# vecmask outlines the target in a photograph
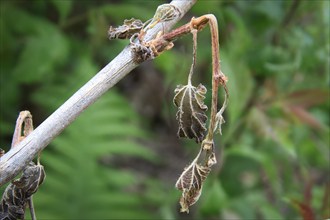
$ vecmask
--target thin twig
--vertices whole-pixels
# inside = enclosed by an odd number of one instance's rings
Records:
[[[192,63],[188,77],[188,85],[191,85],[192,84],[191,81],[194,69],[196,64],[197,48],[197,31],[196,29],[192,29],[191,32],[193,36],[193,59]]]
[[[213,140],[213,136],[216,123],[217,106],[218,98],[218,90],[220,78],[220,61],[219,46],[219,42],[218,29],[217,20],[214,15],[206,15],[206,16],[209,20],[211,36],[212,56],[212,100],[211,111],[210,122],[208,132],[206,139],[210,141]]]
[[[35,213],[35,211],[33,203],[33,196],[31,195],[28,200],[29,210],[30,208],[31,219],[33,220],[37,220]]]
[[[29,135],[14,148],[9,151],[0,158],[0,187],[12,179],[42,150],[71,123],[88,107],[91,105],[132,70],[139,65],[134,60],[131,48],[128,46],[113,60],[100,71],[61,106]],[[148,30],[144,38],[145,41],[150,41],[161,31],[168,31],[174,24],[178,22],[185,13],[195,4],[197,0],[181,1],[183,0],[174,0],[170,3],[180,10],[181,16],[169,21],[162,22],[154,26],[152,29]]]

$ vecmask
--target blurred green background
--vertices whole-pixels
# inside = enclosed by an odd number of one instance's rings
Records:
[[[225,114],[226,122],[222,127],[223,136],[217,135],[216,140],[218,161],[206,181],[199,201],[192,207],[189,215],[179,213],[178,201],[181,193],[173,186],[185,166],[189,164],[200,148],[191,140],[177,140],[176,110],[172,102],[173,91],[177,84],[185,84],[192,59],[192,41],[190,35],[177,40],[174,48],[152,61],[145,62],[124,79],[87,110],[43,151],[41,159],[47,174],[46,180],[34,197],[36,212],[38,219],[276,219],[322,219],[330,217],[329,152],[329,50],[329,14],[330,8],[329,1],[270,0],[266,1],[217,1],[199,0],[178,25],[188,22],[191,17],[211,13],[217,17],[219,25],[222,70],[229,77],[230,104]],[[66,0],[36,1],[18,1],[0,0],[0,146],[8,152],[16,118],[20,110],[30,110],[36,127],[110,61],[127,45],[128,41],[107,41],[107,31],[110,25],[120,25],[124,19],[133,17],[145,21],[152,17],[156,7],[166,1],[117,1],[72,1]],[[193,79],[195,85],[201,82],[209,88],[206,102],[210,105],[211,53],[209,28],[205,28],[198,36],[197,66]]]

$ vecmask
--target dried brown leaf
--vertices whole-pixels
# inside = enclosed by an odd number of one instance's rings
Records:
[[[183,172],[176,183],[176,188],[182,191],[182,195],[180,201],[181,208],[181,212],[189,212],[189,206],[193,205],[199,198],[201,194],[202,189],[202,185],[208,174],[210,173],[211,169],[210,167],[202,166],[198,164],[196,159],[192,164],[187,167]]]
[[[196,203],[201,195],[203,183],[207,177],[211,170],[212,165],[216,164],[216,160],[214,152],[213,143],[210,149],[204,146],[206,144],[202,144],[201,150],[197,156],[194,160],[189,166],[185,168],[181,175],[175,184],[176,188],[182,191],[182,195],[180,199],[181,212],[189,212],[189,207]]]
[[[206,126],[207,117],[205,113],[208,108],[204,103],[205,95],[207,90],[201,83],[197,88],[189,84],[184,86],[180,85],[175,89],[175,94],[173,102],[177,108],[178,106],[177,118],[179,125],[178,136],[181,137],[195,138],[196,142],[199,143],[204,139],[207,130],[205,124]]]
[[[199,198],[201,194],[202,189],[197,189],[193,188],[189,190],[185,190],[182,194],[181,198],[180,199],[180,205],[181,207],[180,212],[185,212],[189,213],[189,207],[198,201]]]
[[[185,168],[183,172],[179,178],[176,184],[176,188],[183,191],[184,190],[190,190],[191,188],[200,189],[202,185],[202,182],[205,180],[211,169],[209,167],[203,166],[197,164],[197,161],[195,161],[191,164],[186,168]]]
[[[43,166],[39,164],[36,165],[31,161],[24,170],[22,175],[19,179],[12,181],[12,183],[8,185],[3,194],[2,198],[0,202],[0,217],[4,219],[24,219],[24,215],[26,206],[29,198],[36,192],[44,180],[46,175]]]
[[[228,91],[225,87],[225,96],[223,104],[221,108],[217,113],[216,115],[216,119],[215,130],[218,129],[220,134],[222,135],[222,131],[221,127],[225,122],[223,115],[223,113],[225,110],[228,104],[229,94],[228,95]]]
[[[133,18],[124,20],[124,24],[118,27],[112,27],[111,25],[108,31],[108,37],[110,40],[115,39],[129,39],[135,34],[140,32],[144,26],[144,24],[141,20]]]

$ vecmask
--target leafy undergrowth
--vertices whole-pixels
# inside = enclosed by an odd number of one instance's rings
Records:
[[[46,151],[42,154],[42,161],[47,171],[47,183],[39,191],[35,199],[35,204],[39,219],[91,219],[107,217],[113,219],[129,219],[139,216],[144,219],[155,219],[155,213],[151,211],[153,207],[148,207],[148,204],[157,203],[146,196],[151,189],[146,186],[145,182],[147,177],[134,173],[130,169],[122,170],[105,166],[117,157],[124,157],[138,158],[157,164],[157,156],[149,149],[138,143],[136,139],[148,137],[138,126],[137,117],[119,95],[113,90],[90,108],[60,136],[49,146],[50,150]]]
[[[134,168],[120,168],[113,165],[127,159],[141,161],[156,165],[162,160],[149,148],[143,146],[143,140],[150,138],[150,134],[141,128],[141,120],[128,103],[116,90],[112,89],[86,111],[57,138],[50,145],[42,154],[41,159],[47,174],[46,182],[40,190],[34,200],[38,218],[43,219],[93,219],[106,217],[112,219],[131,219],[137,217],[145,219],[154,219],[158,210],[159,198],[152,195],[159,191],[153,187],[148,186],[149,181],[158,181],[157,185],[162,185],[159,181],[138,172],[133,172]],[[95,67],[82,56],[77,69],[70,77],[66,77],[66,82],[41,88],[34,96],[35,102],[42,106],[55,108],[63,101],[52,94],[57,94],[61,97],[66,96],[62,93],[68,94],[67,87],[71,90],[86,78],[90,77],[90,73],[96,72]]]

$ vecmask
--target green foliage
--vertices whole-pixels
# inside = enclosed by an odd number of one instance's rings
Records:
[[[128,156],[134,158],[139,158],[157,164],[157,155],[149,149],[137,143],[134,139],[149,137],[143,132],[137,130],[137,117],[132,110],[127,108],[128,104],[116,92],[112,91],[90,108],[78,119],[59,137],[50,145],[51,150],[43,152],[42,160],[47,170],[47,184],[38,192],[38,196],[34,199],[39,218],[71,219],[75,218],[82,219],[93,219],[107,217],[115,219],[128,219],[137,216],[146,219],[153,219],[155,216],[145,208],[152,200],[144,198],[141,192],[134,192],[134,188],[144,184],[144,178],[139,177],[139,175],[128,170],[119,170],[102,165],[102,160],[114,161],[116,157]],[[38,99],[43,100],[51,94],[43,93]]]
[[[147,187],[143,192],[134,189],[145,185],[145,178],[129,170],[118,170],[114,167],[107,167],[106,164],[124,157],[139,158],[153,164],[158,164],[159,158],[152,150],[141,145],[137,142],[150,136],[139,127],[140,121],[138,115],[130,108],[128,103],[118,93],[115,88],[82,114],[62,135],[52,142],[50,150],[43,153],[42,160],[47,170],[47,183],[38,193],[38,198],[34,199],[39,218],[74,219],[90,219],[107,217],[113,219],[130,219],[138,216],[144,219],[155,219],[155,214],[144,208],[153,203],[158,204],[153,199],[145,198],[144,194],[152,194]],[[86,81],[91,77],[91,73],[97,72],[97,68],[90,62],[91,58],[80,52],[80,58],[74,71],[69,77],[63,75],[56,79],[62,83],[49,85],[45,84],[32,97],[35,103],[46,108],[58,106],[64,101],[57,97],[68,97],[70,93],[78,88],[82,82]],[[51,98],[53,93],[59,95]]]
[[[170,201],[164,203],[163,198],[168,197],[160,180],[149,177],[131,167],[127,169],[121,169],[120,164],[127,159],[145,162],[157,167],[162,161],[159,155],[143,144],[150,136],[146,129],[141,128],[141,119],[126,100],[116,89],[112,90],[87,110],[55,140],[50,145],[47,151],[42,152],[42,163],[45,167],[47,175],[46,182],[40,189],[34,199],[38,219],[93,219],[97,218],[126,219],[138,218],[149,219],[154,219],[160,204],[173,204],[175,197],[169,197]],[[42,119],[57,108],[71,95],[93,76],[101,68],[93,60],[91,51],[97,47],[81,47],[86,43],[67,34],[56,25],[39,16],[35,16],[8,2],[2,2],[1,9],[1,28],[7,31],[2,33],[1,40],[6,39],[6,35],[10,35],[7,40],[11,42],[19,37],[23,44],[17,53],[17,65],[13,66],[10,62],[14,62],[15,57],[10,57],[1,70],[1,104],[6,103],[6,108],[1,108],[1,135],[9,134],[13,131],[13,126],[6,114],[16,117],[16,113],[11,110],[20,108],[19,102],[23,98],[39,109],[40,115],[33,114],[35,122]],[[67,3],[61,4],[57,1],[52,1],[58,11],[60,25],[67,25],[66,18],[73,6]],[[6,51],[13,55],[17,45],[0,44],[2,56]],[[26,94],[22,93],[21,86],[35,86]],[[95,14],[91,13],[92,22],[97,22],[92,18]],[[16,23],[16,18],[23,23]],[[118,168],[113,164],[119,163]],[[106,7],[101,10],[107,12]]]
[[[329,218],[330,214],[324,202],[329,198],[329,128],[330,120],[329,85],[330,81],[329,64],[330,44],[329,21],[330,1],[296,1],[268,1],[257,1],[198,1],[184,21],[189,21],[191,17],[212,12],[218,19],[219,27],[222,71],[229,77],[230,102],[225,113],[226,122],[222,128],[222,136],[217,135],[215,142],[218,154],[222,153],[218,160],[222,166],[212,171],[203,188],[203,194],[198,203],[191,207],[190,219],[303,219],[311,209],[315,219]],[[177,130],[175,120],[175,108],[172,104],[174,85],[185,83],[191,62],[192,40],[190,36],[176,40],[174,49],[163,54],[153,62],[141,66],[135,74],[132,82],[123,80],[121,89],[113,88],[85,112],[43,151],[41,159],[47,174],[46,180],[34,197],[36,212],[38,219],[183,219],[188,217],[179,215],[177,205],[180,192],[175,191],[174,184],[182,169],[191,161],[196,145],[187,147],[190,142],[175,143],[171,142]],[[151,18],[160,1],[118,1],[104,3],[97,1],[37,1],[29,2],[0,0],[0,147],[8,151],[18,111],[27,109],[31,111],[36,127],[127,45],[127,41],[107,41],[108,26],[122,24],[123,20],[134,17],[143,21]],[[155,104],[161,111],[153,118],[143,117],[133,109],[137,101],[146,98],[131,95],[141,94],[139,88],[151,89],[152,85],[143,86],[144,80],[135,80],[145,72],[148,77],[151,67],[161,73],[162,79],[157,87],[165,89],[163,99]],[[210,33],[207,27],[198,37],[198,52],[193,84],[203,83],[210,91],[211,67]],[[205,103],[209,105],[211,96],[206,96]],[[157,149],[161,144],[166,146],[165,150]],[[121,92],[126,85],[130,91]],[[147,97],[152,95],[154,91],[147,91]],[[123,94],[130,96],[131,104]]]

